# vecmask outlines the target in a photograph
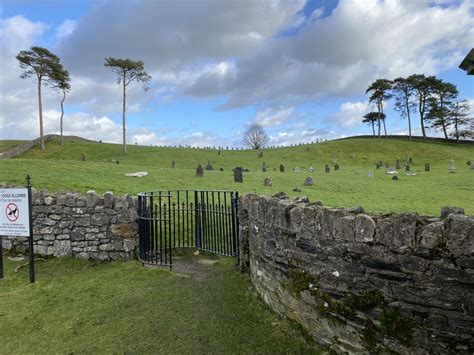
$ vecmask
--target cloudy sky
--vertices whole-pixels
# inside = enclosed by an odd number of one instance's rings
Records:
[[[144,61],[145,68],[152,77],[151,89],[144,92],[139,84],[129,87],[127,125],[129,143],[161,145],[242,146],[241,132],[251,123],[257,122],[265,128],[271,139],[270,144],[287,144],[371,133],[371,129],[361,123],[361,116],[369,110],[365,89],[375,78],[392,78],[417,73],[435,75],[458,86],[460,97],[474,101],[474,80],[457,67],[474,43],[474,0],[447,1],[443,0],[194,0],[2,0],[0,27],[0,139],[31,139],[39,136],[36,88],[33,81],[19,78],[21,71],[14,56],[21,50],[36,45],[45,47],[57,54],[72,77],[72,89],[66,100],[65,133],[102,141],[121,142],[121,90],[113,73],[104,66],[104,58],[110,56]],[[46,87],[44,94],[45,133],[59,132],[60,94]],[[406,134],[406,123],[388,107],[387,125],[389,134]]]

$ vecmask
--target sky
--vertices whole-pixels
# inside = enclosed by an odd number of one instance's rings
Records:
[[[371,110],[365,90],[375,79],[403,77],[416,73],[436,76],[457,86],[460,98],[469,100],[474,107],[474,77],[457,68],[474,44],[474,0],[448,1],[444,0],[222,0],[0,0],[0,139],[33,139],[39,136],[37,90],[33,79],[20,79],[21,70],[15,57],[19,51],[35,46],[45,47],[60,57],[64,66],[71,74],[71,90],[65,101],[64,133],[102,141],[120,143],[122,134],[121,89],[113,72],[104,66],[104,57],[141,59],[152,78],[149,90],[145,92],[139,84],[130,84],[127,96],[127,141],[131,144],[152,145],[243,146],[243,131],[252,123],[261,124],[270,138],[269,145],[288,145],[371,133],[371,128],[361,122],[363,115]],[[43,90],[44,133],[59,133],[60,93],[46,86]],[[407,124],[393,108],[393,102],[386,106],[388,134],[407,134]],[[414,115],[415,135],[421,132]],[[431,129],[429,135],[441,135]]]

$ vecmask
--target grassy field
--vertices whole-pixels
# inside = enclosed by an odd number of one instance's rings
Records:
[[[235,259],[217,258],[217,264],[205,265],[198,263],[203,257],[187,256],[187,264],[200,274],[171,272],[164,269],[155,270],[145,268],[138,262],[98,263],[79,259],[59,258],[36,263],[37,272],[35,284],[29,284],[27,267],[15,273],[13,268],[25,262],[6,261],[5,279],[0,280],[0,354],[103,353],[206,354],[318,354],[322,351],[297,328],[286,320],[280,319],[251,291],[249,277],[234,270]]]
[[[3,152],[8,150],[18,145],[26,142],[27,141],[13,140],[0,140],[0,152]]]
[[[119,194],[164,189],[228,189],[272,195],[281,190],[291,197],[306,195],[311,201],[320,200],[326,205],[336,207],[349,207],[361,204],[368,212],[397,212],[416,211],[424,215],[438,215],[441,207],[446,205],[463,206],[468,214],[474,214],[474,172],[469,171],[466,160],[474,160],[474,146],[430,142],[410,141],[402,139],[348,139],[303,146],[265,150],[261,159],[256,151],[224,151],[220,156],[216,150],[130,146],[128,155],[122,155],[120,145],[81,141],[68,141],[63,149],[56,140],[47,142],[47,149],[43,152],[36,148],[16,159],[0,160],[0,181],[16,184],[24,184],[24,175],[31,174],[34,188],[55,191],[66,189],[85,192],[91,189],[101,193],[109,191]],[[384,169],[375,169],[375,162],[382,161],[394,166],[397,158],[403,161],[408,154],[414,160],[410,170],[417,176],[407,176],[404,170],[398,174],[399,180],[394,182]],[[244,174],[244,184],[233,183],[232,167],[243,166],[251,171]],[[214,171],[206,171],[203,178],[195,177],[195,169],[199,163],[206,165],[209,160],[214,167]],[[125,177],[124,173],[147,171],[149,175],[142,178]],[[314,186],[306,187],[302,184],[307,176],[313,176]],[[448,171],[451,158],[456,162],[456,173],[451,175]],[[274,187],[263,187],[264,177],[272,177]],[[341,170],[336,172],[332,169],[332,160],[336,158]],[[431,173],[423,172],[425,163],[431,163]],[[323,169],[326,163],[331,164],[331,172],[327,175]],[[80,153],[86,153],[87,161],[79,161]],[[281,163],[287,168],[285,173],[278,172]],[[172,159],[176,161],[176,169],[170,169]],[[310,165],[317,169],[314,173],[307,172]],[[267,172],[260,171],[264,161],[267,167]],[[374,171],[374,178],[368,178],[368,171]],[[292,192],[295,187],[301,188],[302,192]],[[300,172],[291,171],[296,167],[300,168]]]

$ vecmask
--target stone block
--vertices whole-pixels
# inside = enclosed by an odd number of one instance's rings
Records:
[[[113,192],[112,192],[109,191],[104,194],[104,207],[107,208],[113,208],[114,206],[114,197]]]
[[[451,214],[444,220],[444,237],[448,250],[456,256],[474,256],[474,217],[472,217],[456,214]]]
[[[72,251],[71,250],[71,245],[70,241],[66,240],[56,240],[53,245],[53,255],[58,257],[67,256],[71,256]]]
[[[374,220],[369,216],[365,214],[361,214],[356,216],[354,222],[355,236],[355,240],[359,242],[363,242],[365,243],[374,241],[374,239],[376,228],[376,224]]]
[[[377,221],[376,242],[389,246],[399,248],[411,248],[415,246],[416,238],[416,228],[418,217],[417,213],[406,213],[395,216],[380,218]]]
[[[433,249],[442,245],[443,239],[443,231],[444,221],[437,221],[432,223],[431,223],[424,226],[418,236],[417,246],[422,248]]]
[[[444,218],[448,217],[449,214],[459,214],[464,215],[464,209],[459,207],[455,207],[444,206],[441,210],[441,217]]]
[[[111,234],[115,237],[128,238],[134,238],[137,236],[138,230],[133,226],[129,224],[118,224],[116,225],[112,225],[109,230]]]
[[[352,215],[346,215],[348,216],[339,217],[336,222],[335,227],[335,231],[334,238],[349,241],[354,241],[355,239],[355,234],[354,225],[355,217]]]
[[[45,197],[44,200],[44,204],[48,206],[53,204],[54,202],[54,198],[49,196],[47,197]]]
[[[86,229],[83,227],[75,227],[71,232],[71,240],[74,241],[80,241],[85,239]]]

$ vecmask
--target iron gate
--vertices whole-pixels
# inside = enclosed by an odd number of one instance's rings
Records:
[[[213,191],[197,190],[164,190],[160,191],[138,193],[139,248],[139,256],[142,261],[149,264],[164,265],[172,266],[172,260],[173,250],[179,248],[193,248],[226,256],[238,256],[239,252],[238,219],[238,192],[218,190]]]

